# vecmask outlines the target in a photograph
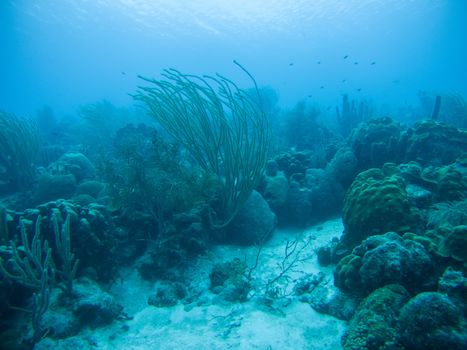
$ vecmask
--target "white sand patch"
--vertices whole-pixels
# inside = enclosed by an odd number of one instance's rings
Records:
[[[129,315],[133,315],[147,306],[147,297],[154,289],[154,283],[141,279],[137,270],[126,268],[120,271],[121,277],[117,282],[112,285],[109,292],[116,297],[117,302],[124,307],[124,311]]]
[[[331,317],[320,315],[304,303],[295,302],[285,309],[286,317],[280,317],[276,316],[260,311],[255,311],[248,315],[244,323],[238,332],[239,340],[239,349],[247,349],[251,348],[262,349],[340,349],[340,338],[342,327]]]
[[[246,303],[242,305],[206,306],[195,308],[188,312],[183,311],[183,307],[179,306],[171,308],[160,309],[149,307],[139,313],[136,318],[128,323],[130,330],[125,334],[106,344],[105,349],[121,349],[132,350],[155,349],[282,349],[340,349],[340,337],[344,328],[342,323],[329,316],[321,315],[317,313],[306,304],[295,302],[283,310],[286,316],[280,316],[256,309],[254,303]]]
[[[154,290],[155,283],[144,282],[133,269],[125,270],[121,282],[114,285],[110,291],[133,319],[122,322],[115,322],[110,326],[96,330],[83,332],[78,336],[81,349],[127,350],[166,349],[198,350],[211,349],[332,349],[341,349],[340,339],[345,328],[345,323],[330,316],[319,314],[307,304],[299,302],[296,298],[285,298],[270,308],[258,302],[258,298],[254,298],[244,303],[228,303],[222,301],[208,290],[209,282],[209,273],[215,263],[228,261],[236,257],[247,261],[250,266],[256,257],[257,247],[219,246],[193,264],[187,278],[205,292],[200,297],[201,302],[188,308],[181,304],[168,308],[159,308],[147,305],[147,298]],[[319,266],[314,252],[316,248],[327,243],[334,237],[340,236],[342,229],[341,220],[332,220],[325,223],[300,231],[292,231],[278,230],[264,246],[261,254],[258,268],[254,272],[254,278],[258,285],[274,277],[280,269],[278,262],[282,261],[287,241],[311,239],[303,253],[306,258],[302,261],[290,272],[291,278],[282,284],[286,291],[288,283],[306,274],[324,273],[327,279],[332,279],[332,272],[330,268],[325,269]],[[66,341],[55,343],[52,349],[67,348]]]

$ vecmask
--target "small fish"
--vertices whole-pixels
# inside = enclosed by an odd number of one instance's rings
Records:
[[[309,98],[312,98],[312,95],[311,94],[306,96]]]
[[[121,71],[122,76],[123,75],[125,75],[127,74],[123,71]]]
[[[317,64],[321,64],[321,61],[317,61]]]
[[[370,63],[372,64],[370,65],[375,65],[377,63],[374,61]]]
[[[324,86],[320,86],[320,89],[324,89]]]
[[[342,83],[345,83],[346,81],[346,79],[344,79],[343,78]]]
[[[356,61],[355,60],[354,65],[358,65],[360,63]]]
[[[392,83],[397,85],[400,84],[400,80],[396,79],[397,80],[393,80]]]
[[[342,58],[345,59],[349,58],[348,57],[348,55],[346,55]]]
[[[359,93],[362,89],[363,88],[358,88],[357,90]]]
[[[292,62],[288,64],[290,65],[288,66],[293,66],[295,64]]]

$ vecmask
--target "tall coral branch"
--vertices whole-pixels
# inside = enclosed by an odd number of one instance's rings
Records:
[[[42,241],[40,237],[40,224],[41,218],[38,216],[34,230],[34,235],[31,242],[29,241],[25,224],[23,220],[20,221],[20,230],[22,246],[18,247],[14,241],[10,241],[10,248],[8,252],[10,256],[7,263],[0,256],[0,274],[20,284],[32,289],[37,290],[41,289],[43,272],[54,266],[52,259],[51,250],[47,240]]]
[[[52,216],[52,222],[57,252],[61,260],[61,268],[57,271],[64,283],[63,282],[64,287],[62,289],[70,296],[73,290],[73,281],[76,275],[79,261],[71,251],[70,221],[70,215],[68,214],[60,230],[56,212]]]
[[[164,80],[141,78],[152,85],[140,88],[135,98],[145,103],[150,115],[154,117],[167,132],[187,149],[205,171],[217,175],[221,189],[218,193],[219,210],[211,219],[211,223],[214,228],[225,228],[234,218],[249,196],[259,180],[266,161],[270,139],[270,129],[268,120],[261,107],[253,98],[227,78],[220,75],[203,77],[185,74],[173,69],[163,71]],[[258,91],[254,78],[242,67],[237,63],[253,80],[257,93]]]

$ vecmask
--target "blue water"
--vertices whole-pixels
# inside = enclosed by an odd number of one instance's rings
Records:
[[[278,1],[240,0],[236,1],[194,0],[2,0],[0,4],[0,109],[23,115],[31,115],[46,104],[59,114],[74,114],[80,105],[106,99],[117,105],[127,105],[133,103],[129,94],[134,92],[139,82],[138,75],[157,77],[162,69],[172,67],[191,73],[202,74],[222,73],[248,87],[249,81],[231,61],[237,59],[253,74],[260,85],[270,85],[279,92],[281,106],[291,106],[301,99],[309,99],[323,106],[336,106],[344,92],[355,98],[371,99],[379,106],[395,107],[417,103],[418,90],[467,95],[467,0],[310,0]]]

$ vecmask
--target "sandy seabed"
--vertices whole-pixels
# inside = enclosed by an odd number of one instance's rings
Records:
[[[253,264],[258,251],[258,247],[217,246],[207,254],[199,258],[188,270],[187,277],[191,286],[195,285],[203,292],[195,304],[160,308],[148,305],[148,296],[154,293],[157,283],[142,280],[135,269],[126,269],[121,272],[121,279],[108,290],[131,318],[125,321],[115,321],[110,325],[99,329],[82,331],[79,335],[60,341],[45,339],[35,347],[39,349],[88,349],[121,350],[166,349],[266,349],[325,349],[329,350],[341,349],[340,340],[346,326],[345,322],[328,315],[321,314],[312,309],[308,303],[300,302],[297,297],[287,297],[279,299],[270,307],[258,302],[256,297],[242,303],[228,303],[209,291],[209,274],[214,263],[229,261],[234,258],[244,259],[248,264]],[[331,289],[332,285],[332,268],[324,268],[318,265],[315,250],[341,234],[343,229],[341,219],[334,219],[300,231],[278,229],[262,249],[258,267],[254,271],[254,281],[268,281],[278,273],[287,242],[301,240],[310,242],[303,253],[303,258],[289,274],[289,282],[283,281],[284,290],[288,289],[287,285],[305,275],[323,273]]]

